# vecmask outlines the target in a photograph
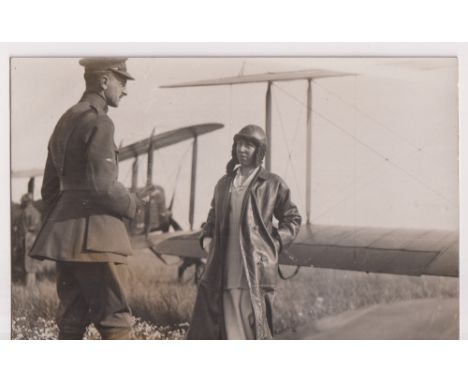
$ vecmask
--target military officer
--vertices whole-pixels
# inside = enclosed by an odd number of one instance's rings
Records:
[[[132,318],[123,284],[123,276],[126,271],[127,256],[132,254],[129,237],[122,218],[133,218],[141,202],[136,195],[129,192],[118,180],[118,150],[114,142],[114,125],[107,113],[109,107],[118,107],[122,97],[126,95],[126,81],[135,79],[126,70],[126,59],[104,58],[85,58],[78,62],[83,66],[86,89],[80,101],[65,112],[58,122],[49,142],[47,160],[41,193],[46,209],[45,220],[32,249],[30,256],[39,259],[49,259],[57,262],[57,289],[59,300],[57,319],[59,330],[59,339],[82,339],[88,324],[93,323],[104,339],[129,339],[131,335]]]

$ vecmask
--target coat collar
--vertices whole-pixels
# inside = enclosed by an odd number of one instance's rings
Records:
[[[268,177],[270,173],[270,172],[265,169],[265,168],[261,166],[257,173],[252,181],[254,181],[257,179],[266,180]],[[231,181],[233,180],[236,174],[236,172],[232,173],[234,174],[228,175],[227,174],[227,178]]]
[[[98,93],[90,92],[85,92],[82,97],[80,101],[81,102],[87,102],[94,108],[99,111],[103,111],[103,112],[107,113],[108,109],[107,103],[105,99],[100,95]]]
[[[263,180],[267,179],[269,174],[269,173],[265,168],[261,167],[260,168],[258,172],[257,177],[258,178],[259,178]]]

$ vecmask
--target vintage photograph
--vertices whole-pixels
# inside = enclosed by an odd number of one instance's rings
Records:
[[[251,340],[380,339],[459,339],[458,62],[455,57],[92,57],[12,57],[10,61],[11,159],[11,339],[211,340],[216,339]]]

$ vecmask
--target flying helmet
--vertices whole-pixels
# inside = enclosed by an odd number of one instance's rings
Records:
[[[238,134],[234,135],[234,143],[241,139],[245,139],[249,141],[253,141],[257,146],[261,146],[266,148],[267,144],[267,138],[264,130],[259,126],[253,124],[249,124],[241,129]]]

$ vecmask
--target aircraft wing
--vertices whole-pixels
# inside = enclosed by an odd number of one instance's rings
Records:
[[[458,263],[458,232],[449,231],[358,227],[333,226],[310,225],[301,227],[301,231],[293,244],[284,252],[280,256],[279,263],[285,265],[310,266],[326,268],[381,273],[413,275],[432,275],[458,277],[459,268]],[[200,248],[198,242],[198,232],[190,234],[185,234],[164,240],[154,246],[155,251],[161,254],[185,257],[206,257],[205,253]]]
[[[403,229],[312,225],[303,226],[294,244],[282,255],[281,264],[309,266],[370,272],[415,275],[434,275],[458,277],[458,233],[450,231]]]
[[[159,232],[155,233],[150,233],[148,237],[143,234],[139,235],[135,235],[131,236],[131,245],[133,250],[140,250],[156,246],[161,242],[171,238],[172,237],[179,234],[179,232],[175,233],[164,233]]]
[[[11,176],[13,178],[29,178],[43,175],[44,171],[43,169],[28,169],[26,170],[12,171]]]
[[[149,138],[147,138],[124,147],[119,150],[119,161],[123,161],[148,152],[150,142],[153,146],[154,151],[155,150],[175,144],[213,131],[221,128],[225,125],[217,123],[208,123],[204,124],[194,125],[180,128],[162,133]]]
[[[158,253],[162,255],[179,256],[189,258],[203,258],[207,256],[205,252],[201,248],[199,244],[199,237],[200,231],[195,231],[197,232],[173,233],[165,239],[159,239],[159,235],[155,236],[159,242],[154,242],[150,236],[150,239],[153,243],[152,248]]]
[[[339,72],[320,69],[313,69],[309,70],[305,70],[285,72],[274,72],[258,74],[245,75],[212,79],[165,85],[159,86],[162,88],[176,88],[185,87],[208,86],[233,85],[238,84],[254,83],[278,81],[286,81],[308,79],[313,79],[331,77],[337,77],[355,75],[352,73]]]
[[[151,142],[154,150],[169,146],[195,137],[201,135],[206,134],[218,129],[223,128],[224,125],[219,123],[207,123],[203,124],[193,125],[165,132],[120,148],[119,153],[119,161],[123,161],[142,154],[147,154]],[[26,170],[12,171],[11,176],[14,178],[29,178],[43,175],[45,169],[28,169]]]

